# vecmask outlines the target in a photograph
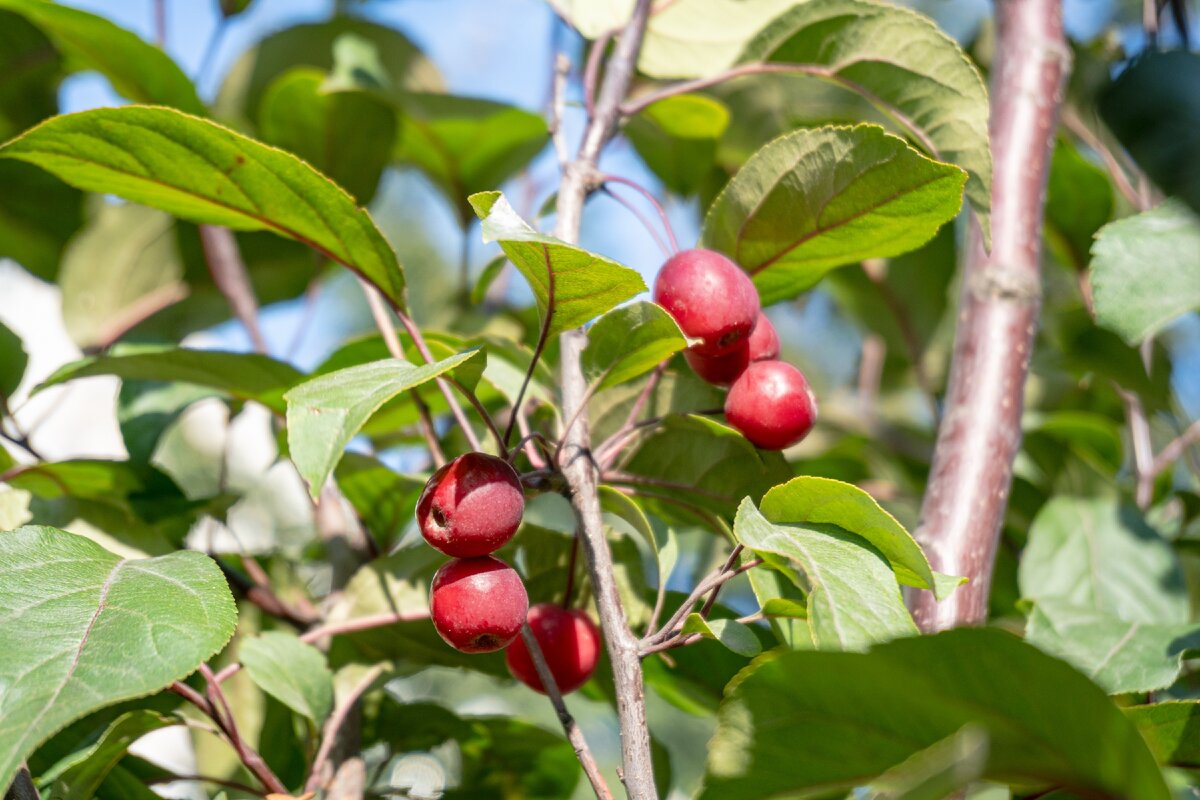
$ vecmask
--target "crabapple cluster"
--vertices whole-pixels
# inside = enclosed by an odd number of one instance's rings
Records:
[[[758,448],[781,450],[802,440],[813,427],[817,414],[817,401],[803,374],[795,366],[779,360],[780,342],[773,325],[762,312],[756,288],[747,274],[726,256],[711,250],[693,249],[674,254],[661,268],[654,286],[654,300],[673,317],[687,337],[700,340],[683,353],[687,363],[700,378],[712,384],[729,387],[724,409],[727,421]]]
[[[434,575],[430,591],[430,614],[436,630],[449,645],[464,653],[485,653],[507,648],[506,661],[513,676],[540,692],[545,692],[525,643],[518,634],[527,620],[561,692],[577,690],[591,675],[599,656],[599,632],[585,613],[544,603],[530,608],[526,589],[517,571],[491,554],[511,540],[521,523],[524,510],[524,496],[519,476],[506,460],[474,451],[456,458],[433,473],[418,501],[416,515],[422,535],[432,547],[453,558]]]

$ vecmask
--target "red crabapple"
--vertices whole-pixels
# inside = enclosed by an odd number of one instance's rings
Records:
[[[768,318],[760,312],[752,334],[744,343],[740,344],[727,354],[706,357],[690,349],[684,352],[684,359],[699,377],[709,383],[722,386],[727,386],[733,383],[751,362],[765,360],[773,360],[779,357],[780,343],[777,333]]]
[[[709,356],[726,354],[750,336],[761,307],[757,291],[748,275],[728,258],[712,250],[694,249],[674,254],[660,269],[654,285],[654,300],[670,313],[688,337],[703,340],[691,348],[695,352]]]
[[[600,649],[600,635],[598,629],[584,611],[565,609],[555,604],[543,603],[529,608],[528,622],[545,658],[548,667],[560,692],[565,695],[586,683],[597,665]],[[523,637],[517,637],[506,650],[506,663],[511,674],[537,692],[546,693]]]
[[[763,449],[781,450],[802,440],[814,425],[817,415],[816,400],[804,376],[796,367],[782,361],[760,361],[750,365],[734,383],[726,397],[725,414],[729,424],[741,432],[750,442]]]
[[[452,647],[466,653],[487,653],[502,649],[518,636],[528,610],[528,597],[523,583],[516,571],[491,555],[475,558],[455,559],[442,566],[435,575],[430,589],[430,614],[437,632]]]
[[[484,555],[496,551],[511,539],[521,523],[524,507],[524,497],[519,478],[512,466],[502,459],[479,452],[471,452],[455,458],[434,473],[422,493],[417,505],[417,518],[421,532],[428,543],[449,556],[465,558]]]

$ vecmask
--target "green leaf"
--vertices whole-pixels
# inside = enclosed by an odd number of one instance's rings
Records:
[[[1122,505],[1114,498],[1077,498],[1060,495],[1046,503],[1033,521],[1020,565],[1019,578],[1022,596],[1039,603],[1051,600],[1108,614],[1122,620],[1157,625],[1188,622],[1189,603],[1178,558],[1170,544],[1151,528],[1136,509]]]
[[[988,749],[988,737],[986,732],[969,724],[953,735],[916,754],[871,782],[870,788],[872,800],[944,800],[975,781],[984,773]]]
[[[259,105],[268,86],[278,77],[292,68],[307,66],[326,72],[334,72],[336,43],[343,37],[353,37],[373,44],[390,84],[412,90],[439,91],[443,89],[443,81],[438,71],[409,38],[394,28],[345,14],[317,23],[291,26],[268,36],[241,56],[230,70],[218,94],[215,113],[223,118],[259,119]]]
[[[336,91],[326,86],[327,74],[314,69],[301,67],[285,73],[268,86],[259,109],[259,131],[264,141],[295,154],[348,191],[362,205],[373,199],[383,171],[391,157],[398,129],[395,111],[370,93],[359,91]]]
[[[743,48],[767,22],[791,6],[796,0],[678,0],[653,11],[649,19],[637,69],[645,75],[657,78],[687,78],[713,75],[732,65]],[[634,6],[633,0],[551,0],[551,4],[585,36],[592,39],[604,32],[623,25],[628,21]]]
[[[814,523],[804,525],[772,523],[747,499],[740,505],[734,525],[734,533],[740,543],[761,556],[778,556],[797,563],[807,579],[808,588],[807,614],[814,644],[820,649],[862,650],[877,642],[917,634],[917,629],[904,604],[896,578],[887,561],[863,539],[834,525]]]
[[[1160,763],[1193,769],[1200,768],[1200,737],[1197,733],[1197,727],[1200,723],[1200,701],[1177,701],[1125,708],[1126,716],[1135,724]]]
[[[73,341],[83,349],[109,345],[127,328],[129,319],[137,319],[145,308],[161,308],[183,299],[189,291],[183,280],[184,266],[176,239],[174,219],[163,212],[132,204],[104,204],[66,248],[61,265],[58,282],[62,293],[63,320]]]
[[[492,259],[484,266],[471,290],[469,301],[473,305],[484,305],[489,289],[502,272],[505,266],[509,263],[507,257],[502,254]]]
[[[56,113],[58,108],[58,86],[62,77],[62,57],[41,29],[20,15],[10,11],[0,10],[0,74],[6,77],[0,85],[0,140],[6,139]]]
[[[0,147],[0,157],[16,158],[40,166],[70,184],[86,191],[114,194],[198,223],[221,225],[237,230],[267,230],[304,243],[376,285],[395,305],[404,305],[404,276],[394,253],[366,211],[356,206],[351,196],[294,156],[271,148],[216,124],[167,108],[129,106],[120,108],[97,109],[54,118]]]
[[[627,121],[623,131],[647,165],[669,190],[681,195],[696,194],[715,167],[718,142],[729,123],[730,113],[724,104],[708,96],[695,94],[684,94],[663,99],[649,106]]]
[[[315,499],[341,458],[345,448],[374,412],[390,399],[452,370],[480,353],[478,348],[433,363],[419,366],[396,359],[383,360],[326,374],[300,384],[286,393],[288,442],[291,456]]]
[[[192,114],[203,115],[207,113],[191,82],[174,61],[161,50],[101,16],[43,0],[0,0],[0,8],[19,14],[40,28],[64,57],[69,71],[94,70],[104,75],[118,93],[137,103],[168,105]]]
[[[300,381],[304,375],[288,364],[257,354],[171,348],[137,350],[127,354],[88,357],[61,367],[35,388],[34,393],[66,381],[99,375],[114,375],[124,379],[148,380],[189,383],[218,390],[238,399],[256,401],[277,412],[284,411],[283,393]]]
[[[642,301],[613,309],[597,320],[588,333],[588,344],[582,355],[582,365],[585,376],[598,389],[624,383],[648,372],[677,352],[687,348],[687,339],[673,318],[661,307],[651,302]]]
[[[28,361],[28,357],[20,337],[2,323],[0,323],[0,399],[5,401],[14,394],[22,381]]]
[[[868,541],[886,558],[901,584],[933,590],[935,582],[928,560],[915,540],[895,518],[881,507],[867,492],[851,484],[821,477],[799,477],[772,489],[764,496],[760,505],[763,516],[770,521],[779,524],[823,523],[835,525]]]
[[[48,498],[69,497],[80,499],[115,500],[125,497],[142,489],[142,483],[128,462],[80,459],[49,463],[37,463],[22,467],[8,476],[8,481],[11,486],[29,491],[38,496]]]
[[[84,194],[30,164],[0,159],[0,256],[12,258],[33,274],[48,281],[56,280],[62,251],[68,240],[84,223]],[[0,30],[4,23],[0,17]]]
[[[542,319],[550,315],[550,336],[578,327],[648,288],[638,273],[611,260],[537,232],[521,219],[500,192],[484,192],[470,196],[471,205],[482,222],[484,242],[498,242],[505,253],[530,284]]]
[[[236,609],[224,577],[212,559],[191,550],[147,560],[123,560],[88,540],[52,528],[31,526],[0,536],[0,569],[7,577],[0,585],[0,683],[6,687],[0,698],[0,785],[8,785],[18,765],[44,740],[73,720],[107,705],[152,693],[189,674],[228,643],[236,624]]]
[[[544,116],[489,100],[433,93],[405,93],[398,95],[396,103],[403,113],[401,136],[395,154],[397,160],[418,166],[448,198],[464,226],[471,218],[473,202],[468,199],[471,195],[496,189],[530,162],[550,140]]]
[[[354,508],[367,529],[384,548],[398,540],[403,530],[412,520],[418,497],[427,480],[427,476],[400,475],[373,457],[351,452],[345,454],[335,470],[337,484],[342,493]]]
[[[964,628],[930,636],[906,638],[875,647],[867,654],[779,650],[762,656],[729,685],[710,750],[703,800],[741,800],[851,789],[971,725],[986,733],[989,743],[984,776],[1033,789],[1059,786],[1086,796],[1167,800],[1171,795],[1141,735],[1101,691],[1070,667],[1001,630]]]
[[[250,677],[258,687],[293,710],[320,725],[328,715],[333,706],[333,676],[326,663],[325,655],[288,632],[269,631],[241,642],[239,650],[240,661]]]
[[[681,633],[686,634],[700,633],[704,638],[717,640],[733,652],[746,657],[758,656],[762,649],[761,643],[746,625],[729,619],[706,620],[697,613],[693,612],[686,618]]]
[[[704,246],[724,252],[753,276],[764,306],[794,297],[816,284],[824,274],[836,267],[868,259],[896,256],[924,245],[959,211],[965,174],[958,168],[930,160],[878,126],[862,125],[851,128],[831,127],[798,130],[779,137],[760,149],[739,171],[712,204],[705,219],[702,238]]]
[[[1168,201],[1157,208],[1111,223],[1100,230],[1092,249],[1091,278],[1097,321],[1118,333],[1129,343],[1136,344],[1155,334],[1180,315],[1200,307],[1200,219],[1179,201]]]
[[[1075,666],[1110,694],[1157,691],[1169,687],[1179,675],[1185,655],[1200,648],[1200,628],[1193,624],[1157,624],[1146,622],[1130,622],[1092,608],[1071,606],[1056,600],[1043,600],[1033,606],[1025,629],[1027,641]]]
[[[1067,141],[1060,139],[1056,144],[1048,180],[1045,213],[1046,221],[1044,233],[1048,245],[1062,263],[1082,272],[1088,267],[1093,239],[1099,229],[1111,219],[1114,207],[1114,197],[1112,183],[1104,170],[1087,159]]]
[[[966,194],[987,232],[991,198],[991,160],[988,132],[989,103],[986,89],[977,69],[955,42],[926,17],[896,5],[868,0],[814,0],[796,5],[767,25],[743,51],[739,63],[767,62],[806,65],[806,72],[861,95],[894,121],[935,158],[956,164],[967,172]]]
[[[38,776],[38,783],[45,788],[53,787],[53,796],[62,800],[90,800],[110,772],[127,753],[130,745],[149,732],[182,723],[180,719],[148,710],[134,710],[121,715],[111,722],[93,742],[57,762]]]
[[[624,472],[651,479],[659,483],[644,487],[645,502],[666,520],[681,519],[680,510],[669,503],[653,501],[654,495],[672,498],[722,514],[732,514],[741,499],[748,496],[757,499],[770,487],[787,479],[790,471],[782,456],[775,452],[759,451],[735,430],[717,421],[703,417],[678,415],[666,418],[658,428],[642,442],[624,467]],[[693,521],[694,517],[683,517],[687,521]]]

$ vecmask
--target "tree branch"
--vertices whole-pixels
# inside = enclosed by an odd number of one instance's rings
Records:
[[[1020,444],[1023,395],[1040,307],[1040,248],[1045,190],[1058,113],[1071,56],[1063,35],[1061,0],[1005,0],[996,4],[998,39],[996,64],[992,73],[990,130],[994,160],[992,199],[992,253],[985,252],[977,219],[971,227],[944,418],[940,427],[917,534],[936,570],[969,577],[969,581],[939,605],[929,590],[914,592],[911,597],[915,620],[927,632],[985,620],[994,558],[1011,484],[1013,462]]]
[[[1166,445],[1154,459],[1150,471],[1152,477],[1156,477],[1163,472],[1177,459],[1182,456],[1187,448],[1192,445],[1200,442],[1200,419],[1190,425],[1186,430]]]
[[[590,452],[590,432],[586,410],[579,413],[588,387],[581,366],[581,354],[587,342],[587,333],[581,329],[564,333],[561,338],[563,415],[567,420],[579,415],[579,421],[565,432],[563,473],[570,489],[570,499],[580,524],[581,539],[610,660],[612,664],[622,745],[623,780],[631,800],[657,799],[646,716],[642,671],[638,650],[638,641],[628,626],[614,579],[613,563],[603,528],[597,485],[597,469]],[[628,91],[650,11],[651,0],[638,0],[632,15],[611,55],[603,84],[596,97],[579,153],[564,169],[558,193],[555,236],[570,243],[578,242],[584,200],[596,183],[596,169],[600,152],[613,135],[619,116],[619,106]]]
[[[571,744],[596,797],[600,800],[612,800],[613,796],[603,777],[593,755],[581,730],[568,710],[553,675],[548,666],[541,648],[528,623],[522,626],[521,635],[533,662],[539,678],[554,708],[568,740]]]
[[[256,352],[267,353],[268,348],[258,323],[258,304],[234,235],[228,228],[211,225],[199,225],[199,231],[202,247],[209,270],[218,289],[225,298],[234,314],[246,331]]]

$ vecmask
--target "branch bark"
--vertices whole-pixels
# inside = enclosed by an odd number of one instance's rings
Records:
[[[656,798],[638,641],[626,622],[614,577],[612,557],[604,532],[597,489],[598,471],[590,450],[590,432],[585,405],[588,386],[579,363],[588,335],[581,329],[563,333],[561,340],[563,419],[579,418],[565,434],[562,471],[570,489],[572,506],[579,520],[582,542],[606,645],[612,665],[622,743],[623,779],[629,797],[635,800]],[[598,155],[613,134],[631,80],[650,11],[651,0],[639,0],[614,50],[576,157],[564,167],[558,195],[555,236],[569,242],[578,242],[583,204],[589,192],[596,187]]]
[[[1023,394],[1040,308],[1040,247],[1045,190],[1059,107],[1071,58],[1063,36],[1061,0],[1000,0],[996,5],[998,44],[991,89],[992,107],[990,130],[994,160],[992,199],[992,252],[985,253],[977,220],[972,222],[944,418],[940,427],[918,533],[935,569],[968,577],[970,582],[938,605],[930,591],[915,592],[911,599],[916,622],[927,632],[985,620],[995,552],[1011,486],[1012,465],[1020,443]]]

